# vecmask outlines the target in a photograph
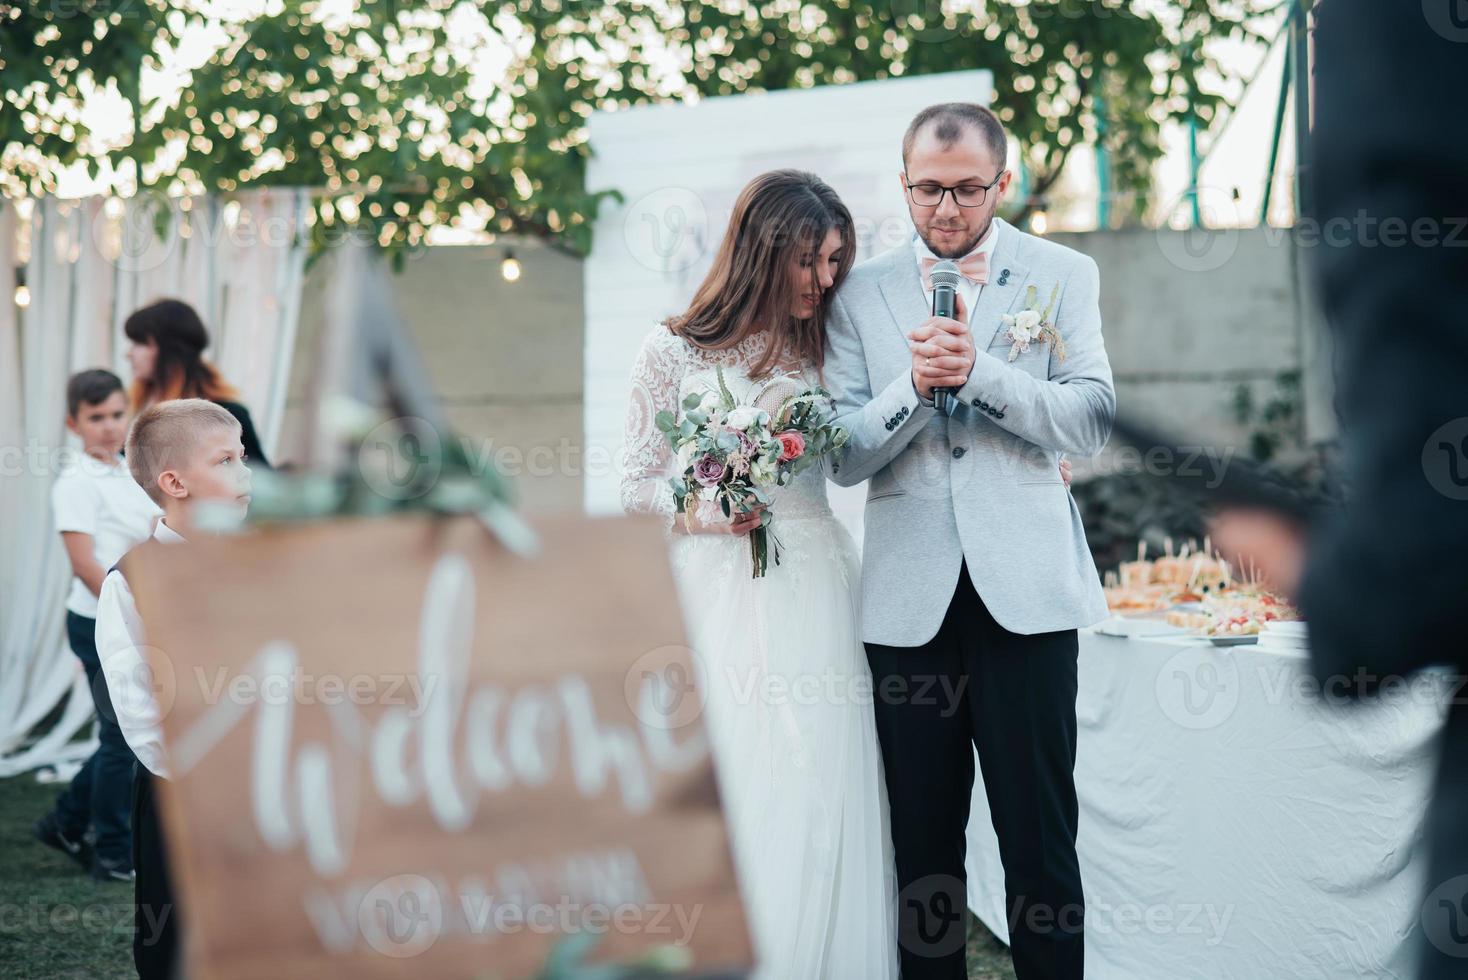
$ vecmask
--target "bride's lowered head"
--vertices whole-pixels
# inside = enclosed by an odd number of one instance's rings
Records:
[[[709,350],[726,350],[762,333],[767,338],[748,370],[753,378],[796,363],[818,369],[822,366],[825,342],[824,324],[833,294],[853,264],[855,243],[852,216],[833,189],[812,173],[790,169],[767,172],[753,179],[739,194],[716,258],[686,312],[667,320],[668,327],[691,344]]]

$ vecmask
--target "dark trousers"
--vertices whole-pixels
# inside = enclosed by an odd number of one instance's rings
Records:
[[[168,863],[156,805],[155,784],[158,779],[138,763],[134,780],[133,807],[133,856],[135,868],[135,922],[133,942],[134,961],[140,980],[172,980],[178,971],[179,941],[178,909],[173,897]]]
[[[117,724],[95,646],[95,620],[69,611],[66,620],[69,646],[84,666],[99,723],[99,747],[84,764],[55,803],[56,817],[64,832],[78,840],[90,824],[95,830],[97,856],[108,864],[124,868],[131,866],[131,828],[129,814],[134,758]]]
[[[1077,636],[1074,630],[1027,636],[1010,633],[996,623],[974,590],[965,565],[938,635],[921,647],[905,648],[866,644],[876,693],[875,710],[889,796],[899,895],[899,937],[903,980],[965,977],[965,938],[968,922],[964,860],[976,747],[1005,872],[1006,905],[1017,980],[1080,980],[1083,975],[1084,897],[1075,846],[1078,812],[1073,775],[1076,752]]]

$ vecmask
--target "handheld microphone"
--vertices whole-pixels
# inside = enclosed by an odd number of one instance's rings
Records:
[[[933,315],[953,319],[956,312],[956,293],[961,274],[957,264],[950,260],[944,260],[937,263],[930,272],[930,280],[933,286]],[[957,388],[934,388],[934,405],[940,411],[948,415],[948,401],[957,397]]]

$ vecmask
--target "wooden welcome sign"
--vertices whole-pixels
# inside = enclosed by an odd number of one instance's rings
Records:
[[[676,947],[692,976],[743,975],[752,956],[697,698],[681,619],[662,541],[645,519],[569,519],[540,527],[543,553],[531,560],[510,555],[473,519],[416,517],[347,520],[143,551],[128,570],[148,635],[173,781],[163,787],[163,813],[192,977],[237,980],[311,976],[535,977],[554,945],[571,935],[597,933],[594,962],[636,959],[657,947]]]

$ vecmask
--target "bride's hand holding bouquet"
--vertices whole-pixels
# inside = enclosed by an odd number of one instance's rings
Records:
[[[737,403],[719,371],[717,392],[691,393],[683,401],[683,419],[666,410],[655,420],[677,456],[671,481],[680,522],[687,533],[750,534],[753,577],[766,575],[772,542],[774,559],[779,564],[780,544],[772,535],[771,492],[846,443],[849,433],[832,423],[834,412],[830,394],[824,388],[805,386],[794,377],[780,376],[765,384],[751,404]]]

